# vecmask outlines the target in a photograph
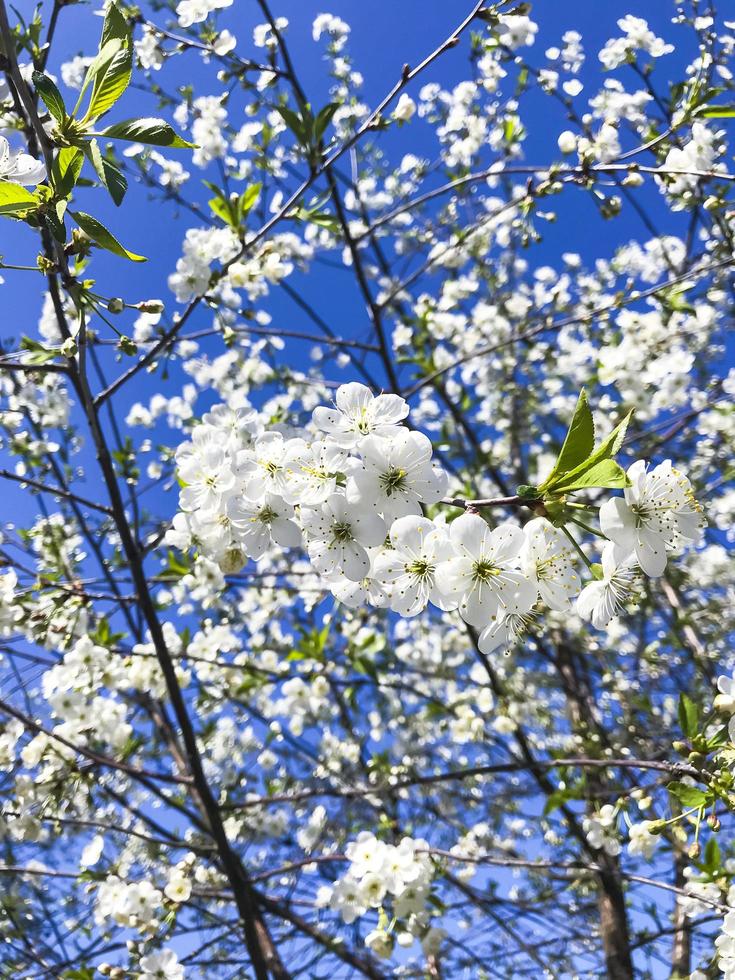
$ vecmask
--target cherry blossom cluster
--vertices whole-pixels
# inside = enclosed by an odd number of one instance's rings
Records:
[[[427,906],[435,867],[428,853],[428,843],[424,840],[405,837],[396,846],[380,840],[372,833],[365,831],[347,846],[345,854],[350,863],[348,871],[330,887],[326,886],[319,895],[319,903],[339,912],[344,922],[350,924],[371,910],[380,910],[378,926],[365,937],[366,945],[379,955],[387,958],[391,955],[395,942],[404,947],[411,946],[418,937],[427,956],[435,952],[444,935],[443,930],[430,924],[430,915]]]
[[[666,460],[651,470],[643,460],[630,466],[625,494],[607,499],[599,509],[601,536],[607,539],[596,570],[566,528],[556,527],[543,515],[522,526],[508,521],[493,527],[471,507],[454,520],[424,515],[444,498],[449,479],[433,459],[430,439],[402,424],[410,412],[405,399],[391,393],[374,396],[366,386],[353,382],[337,389],[334,407],[315,407],[310,428],[297,432],[265,429],[257,413],[216,406],[193,431],[192,438],[177,449],[181,509],[167,535],[167,542],[183,550],[194,547],[228,574],[239,572],[249,558],[258,560],[273,549],[304,548],[324,584],[346,605],[386,607],[407,618],[416,615],[430,603],[444,611],[456,609],[466,623],[480,631],[479,646],[486,653],[524,633],[539,602],[558,613],[569,609],[575,596],[578,614],[599,629],[607,626],[633,591],[640,573],[656,578],[665,571],[668,553],[697,538],[702,521],[689,481]],[[582,559],[592,568],[593,579],[582,588],[579,567]]]

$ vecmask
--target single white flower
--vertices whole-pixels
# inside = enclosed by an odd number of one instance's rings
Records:
[[[463,514],[450,524],[450,540],[457,554],[439,565],[436,572],[438,586],[446,596],[459,598],[459,611],[463,619],[471,625],[484,628],[507,610],[513,611],[525,605],[530,608],[536,597],[536,587],[519,570],[519,555],[525,539],[522,530],[515,525],[503,524],[493,529],[477,514]]]
[[[654,825],[653,821],[645,820],[638,823],[632,824],[629,829],[629,834],[628,853],[632,856],[640,855],[646,860],[651,860],[654,852],[660,841],[660,836],[652,833],[651,829]]]
[[[588,841],[593,847],[603,850],[608,854],[612,856],[620,854],[622,847],[617,835],[617,817],[614,806],[606,804],[596,813],[583,819],[583,828]]]
[[[337,474],[344,470],[348,454],[345,450],[331,440],[318,441],[308,445],[301,440],[296,439],[288,441],[283,464],[287,474],[287,499],[291,502],[313,507],[319,506],[336,488]]]
[[[191,881],[186,875],[176,871],[171,877],[164,889],[165,896],[170,900],[177,903],[182,903],[188,901],[192,891],[192,885]]]
[[[381,544],[386,534],[385,523],[374,513],[367,509],[351,507],[343,495],[335,493],[317,510],[302,509],[302,522],[309,539],[308,552],[314,566],[320,574],[328,576],[340,569],[346,577],[354,581],[361,581],[369,572],[371,562],[366,549]]]
[[[286,467],[286,459],[297,452],[306,450],[306,443],[300,439],[286,440],[280,432],[266,432],[255,439],[252,450],[246,449],[238,453],[236,469],[238,476],[243,481],[246,496],[252,500],[261,500],[267,492],[289,499],[291,473]]]
[[[346,876],[335,883],[329,902],[331,909],[339,912],[344,923],[348,925],[352,923],[359,917],[365,914],[367,910],[358,882],[350,876]]]
[[[294,507],[275,494],[266,494],[262,501],[255,502],[245,498],[231,500],[228,506],[228,517],[246,555],[254,559],[259,559],[273,542],[284,548],[291,548],[299,546],[301,542],[301,532],[294,520]]]
[[[521,568],[528,577],[535,582],[542,599],[553,610],[562,611],[570,607],[570,598],[579,591],[579,577],[576,571],[577,555],[570,542],[561,531],[544,518],[537,518],[528,522],[523,529],[525,540],[521,553]]]
[[[621,610],[626,600],[631,596],[638,573],[631,557],[624,559],[619,565],[615,558],[613,542],[608,542],[603,549],[601,561],[603,574],[603,579],[591,582],[584,587],[577,600],[576,608],[580,617],[591,622],[596,629],[604,629]]]
[[[381,513],[388,522],[410,514],[421,515],[421,503],[436,503],[445,495],[448,481],[445,472],[432,462],[432,448],[430,440],[422,433],[401,429],[391,440],[374,435],[366,437],[360,444],[362,463],[357,462],[351,467],[346,489],[346,497],[350,503],[373,508]]]
[[[520,593],[516,600],[512,600],[511,606],[498,615],[496,619],[483,629],[478,638],[478,647],[483,654],[487,654],[502,646],[511,646],[524,636],[534,621],[535,616],[531,613],[528,601],[530,597],[528,593]],[[525,598],[526,602],[521,602]]]
[[[177,461],[180,479],[185,484],[180,495],[180,503],[183,510],[190,511],[218,511],[223,499],[235,486],[235,476],[232,470],[230,457],[217,438],[216,430],[204,426],[200,426],[193,431],[191,442],[181,447],[177,454]]]
[[[657,577],[663,574],[667,563],[667,551],[680,547],[684,541],[695,539],[702,523],[701,512],[694,499],[692,488],[688,479],[672,467],[668,459],[649,472],[645,461],[638,461],[630,467],[627,474],[633,485],[624,490],[624,498],[616,497],[605,502],[600,509],[600,523],[602,531],[615,545],[615,559],[619,562],[634,554],[642,570],[650,577]]]
[[[417,615],[429,601],[443,609],[452,607],[452,603],[447,603],[436,583],[436,569],[439,562],[448,559],[453,553],[446,527],[438,525],[426,518],[411,515],[395,520],[389,532],[392,549],[381,552],[375,559],[373,573],[374,577],[384,584],[391,597],[390,605],[394,611],[408,617]]]
[[[365,938],[365,946],[382,959],[387,959],[392,955],[394,942],[394,938],[392,934],[379,927],[369,932]]]
[[[394,394],[381,394],[375,397],[365,385],[356,382],[352,382],[339,387],[335,395],[336,409],[317,407],[313,413],[314,424],[329,435],[336,443],[346,449],[355,448],[364,436],[375,435],[390,437],[402,428],[401,422],[408,415],[409,407],[404,399]]]
[[[46,169],[45,164],[22,150],[11,151],[9,142],[4,136],[0,136],[0,179],[26,186],[37,185],[46,178]]]
[[[138,980],[183,980],[184,974],[184,968],[173,951],[169,949],[165,949],[159,952],[151,953],[141,958],[140,965],[142,971]]]

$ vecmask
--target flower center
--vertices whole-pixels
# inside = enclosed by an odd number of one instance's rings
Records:
[[[406,471],[392,466],[389,470],[381,475],[381,483],[384,491],[388,496],[400,490],[404,489],[405,483]]]
[[[433,566],[426,560],[419,559],[405,566],[407,573],[420,578],[426,577],[433,572]]]
[[[351,524],[348,522],[336,522],[333,526],[333,536],[335,541],[342,542],[346,542],[352,539],[353,535],[352,534]]]
[[[487,561],[478,561],[473,564],[473,576],[475,580],[487,583],[501,574],[500,569],[492,563]]]

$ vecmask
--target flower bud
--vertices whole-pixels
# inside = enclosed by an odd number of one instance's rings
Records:
[[[393,114],[394,118],[400,122],[407,122],[414,114],[416,110],[416,103],[404,92],[399,99]]]
[[[135,308],[144,313],[153,314],[161,314],[164,310],[164,304],[161,300],[152,299],[135,304]]]
[[[124,335],[120,337],[117,347],[124,354],[132,356],[136,354],[138,349],[136,343],[129,337]]]
[[[694,842],[689,848],[687,852],[689,859],[696,860],[700,857],[702,850],[701,846],[698,842]]]
[[[735,713],[735,699],[731,695],[719,693],[715,697],[713,705],[715,710],[727,714],[731,714]]]
[[[118,297],[110,299],[107,305],[107,309],[109,313],[116,314],[121,313],[125,308],[125,303],[123,299]]]
[[[644,177],[638,172],[630,172],[624,179],[621,186],[630,187],[640,187],[644,182]]]
[[[718,817],[714,813],[710,813],[707,818],[707,823],[713,832],[718,832],[721,828],[721,823]]]
[[[242,550],[236,547],[232,547],[227,550],[219,563],[221,571],[225,574],[234,574],[240,571],[243,567],[247,559]]]
[[[71,359],[76,355],[78,350],[76,342],[73,338],[70,337],[65,340],[61,346],[61,352],[64,357]]]
[[[577,147],[577,138],[572,131],[566,130],[560,134],[557,141],[559,150],[566,155],[574,153]]]

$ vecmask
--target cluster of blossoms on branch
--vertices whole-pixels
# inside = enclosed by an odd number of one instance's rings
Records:
[[[366,935],[364,943],[381,957],[390,957],[396,943],[407,948],[419,937],[425,955],[436,954],[446,931],[431,923],[429,904],[434,868],[427,841],[405,837],[396,845],[377,839],[373,832],[363,831],[347,846],[345,854],[350,864],[347,872],[331,886],[323,886],[317,898],[317,902],[339,912],[344,923],[350,924],[370,910],[379,909],[378,926]]]
[[[217,406],[194,428],[191,441],[181,444],[175,454],[181,486],[180,509],[165,540],[183,551],[193,548],[231,575],[240,571],[249,559],[259,559],[272,548],[305,548],[313,567],[336,598],[350,606],[365,604],[389,608],[404,617],[416,616],[430,603],[444,611],[456,609],[467,624],[479,631],[479,647],[485,654],[520,637],[531,622],[538,603],[562,613],[576,600],[578,614],[600,629],[607,626],[630,596],[640,573],[656,578],[664,572],[669,554],[696,539],[703,522],[689,481],[667,461],[651,469],[641,460],[629,467],[624,496],[607,499],[599,509],[600,537],[607,539],[596,568],[567,528],[540,515],[522,526],[507,521],[493,527],[466,501],[467,512],[447,522],[445,515],[428,517],[444,499],[450,481],[434,460],[430,439],[403,424],[410,410],[405,400],[394,394],[373,395],[366,386],[353,381],[337,389],[334,407],[314,408],[311,427],[302,431],[261,428],[257,413]],[[590,583],[581,587],[580,563],[589,565]]]

